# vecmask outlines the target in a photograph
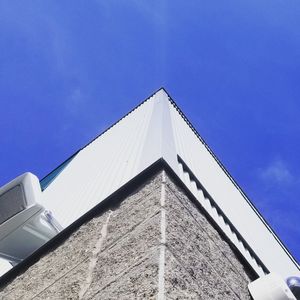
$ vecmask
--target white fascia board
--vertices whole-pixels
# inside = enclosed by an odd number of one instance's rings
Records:
[[[232,232],[233,228],[224,222],[225,218],[219,215],[208,199],[204,198],[203,193],[182,169],[176,155],[179,155],[224,214],[269,271],[276,272],[285,277],[299,274],[299,269],[284,247],[247,201],[245,197],[231,178],[221,166],[208,148],[187,123],[165,91],[161,89],[142,104],[83,149],[78,154],[47,188],[43,193],[41,203],[51,211],[62,226],[66,227],[79,218],[159,159],[163,158],[180,178],[186,186],[232,242],[259,275],[263,275],[263,271],[256,261],[250,254],[247,245],[243,244],[236,234]]]

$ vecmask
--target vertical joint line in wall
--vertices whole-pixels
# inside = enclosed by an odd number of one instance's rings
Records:
[[[79,292],[79,299],[83,299],[91,285],[93,278],[93,273],[96,266],[98,255],[100,252],[105,239],[106,239],[108,233],[107,231],[110,218],[113,212],[111,209],[108,213],[107,219],[106,220],[102,227],[100,236],[96,242],[96,243],[92,252],[92,256],[90,259],[89,265],[88,266],[88,270],[85,282],[81,287],[80,291]]]
[[[159,272],[158,277],[159,275],[158,290],[158,300],[164,300],[165,298],[165,284],[164,280],[165,266],[165,258],[166,236],[166,221],[165,200],[166,196],[165,187],[166,179],[165,175],[165,171],[163,169],[162,175],[161,196],[160,198],[161,222],[160,226],[161,230],[160,248],[159,259]]]

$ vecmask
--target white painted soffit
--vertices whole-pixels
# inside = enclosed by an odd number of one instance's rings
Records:
[[[260,261],[271,271],[279,273],[283,277],[299,274],[299,270],[296,263],[275,235],[248,201],[245,196],[186,119],[164,89],[161,89],[80,151],[75,157],[48,187],[43,193],[42,204],[53,212],[54,216],[62,226],[66,227],[90,210],[160,158],[166,161],[208,213],[213,218],[220,228],[235,245],[248,262],[260,276],[264,274]],[[178,156],[183,160],[178,162]]]

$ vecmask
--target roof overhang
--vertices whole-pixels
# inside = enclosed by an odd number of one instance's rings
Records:
[[[299,274],[299,266],[244,193],[190,123],[163,88],[153,95],[77,153],[75,158],[71,160],[68,164],[42,194],[41,203],[53,212],[56,218],[64,228],[69,226],[157,161],[164,160],[193,196],[252,267],[258,275],[263,275],[269,271],[278,273],[284,277]]]

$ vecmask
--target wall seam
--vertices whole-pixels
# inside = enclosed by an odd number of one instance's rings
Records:
[[[86,282],[82,285],[80,290],[79,293],[79,299],[83,299],[83,298],[87,292],[90,287],[93,280],[93,276],[94,270],[96,266],[97,261],[99,252],[101,251],[103,243],[107,236],[108,232],[107,230],[109,221],[113,211],[109,210],[108,216],[101,230],[101,234],[94,247],[94,249],[92,253],[92,258],[91,256],[88,268],[88,273],[86,277]]]
[[[160,200],[161,210],[161,222],[160,226],[161,232],[160,249],[159,258],[159,264],[158,285],[158,294],[157,299],[160,300],[164,300],[165,298],[165,261],[166,239],[166,218],[165,201],[166,193],[165,189],[166,179],[165,171],[163,169],[162,173],[161,194]]]

